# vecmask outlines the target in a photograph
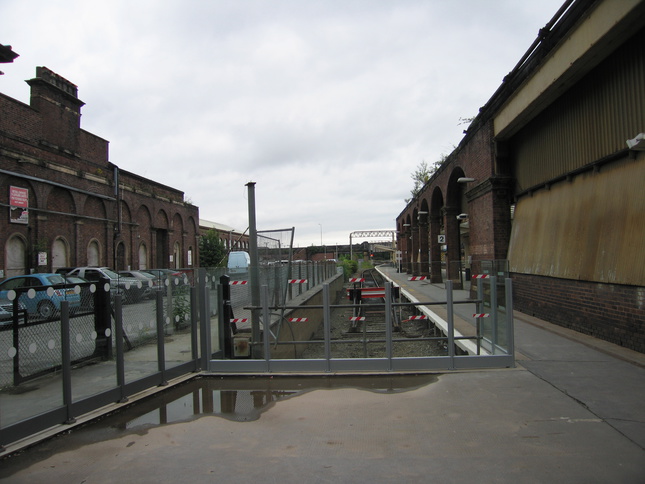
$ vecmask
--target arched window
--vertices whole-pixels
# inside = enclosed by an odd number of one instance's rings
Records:
[[[68,258],[69,253],[68,246],[67,242],[62,238],[59,237],[54,240],[52,247],[52,271],[55,272],[57,268],[66,267],[69,265]]]
[[[98,241],[92,240],[89,244],[87,250],[87,265],[96,267],[101,266],[100,261],[100,249]]]
[[[5,250],[6,252],[5,257],[6,277],[25,274],[27,271],[26,256],[27,252],[26,247],[26,243],[22,237],[16,235],[13,236],[7,241]]]
[[[144,270],[148,268],[148,252],[145,243],[141,243],[139,246],[138,255],[139,264],[139,268],[140,270]]]
[[[178,269],[182,267],[181,258],[181,253],[180,244],[177,242],[175,242],[173,251],[174,259],[174,269]]]

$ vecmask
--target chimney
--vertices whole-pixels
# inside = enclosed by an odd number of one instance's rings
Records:
[[[36,70],[36,78],[26,81],[31,87],[31,97],[30,106],[41,114],[41,125],[40,142],[53,148],[77,154],[79,146],[81,107],[85,104],[77,98],[77,86],[45,67],[38,66]]]

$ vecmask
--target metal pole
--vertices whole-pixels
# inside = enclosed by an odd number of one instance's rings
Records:
[[[219,323],[220,341],[220,345],[223,352],[224,358],[233,358],[233,346],[231,322],[232,315],[231,302],[231,291],[229,282],[231,278],[227,275],[220,276],[221,300],[221,308],[218,319]]]
[[[266,363],[266,371],[271,372],[270,363],[271,354],[270,352],[271,314],[269,310],[269,297],[268,286],[263,285],[261,289],[262,289],[261,297],[262,301],[263,327],[263,344],[264,356]]]
[[[257,241],[257,232],[255,206],[255,182],[250,182],[246,184],[248,191],[248,204],[249,226],[249,248],[251,265],[250,270],[251,305],[256,308],[260,307],[259,265],[259,261]],[[255,308],[252,312],[252,342],[260,342],[260,311]],[[256,347],[252,344],[252,348]]]
[[[199,274],[198,272],[197,285],[190,288],[191,326],[191,356],[194,363],[194,370],[195,372],[199,371],[199,362],[198,339],[198,319],[199,307],[198,302],[199,278]],[[201,272],[204,269],[200,269]]]
[[[513,367],[515,367],[514,351],[514,324],[513,305],[513,301],[512,278],[505,278],[506,286],[506,303],[507,317],[506,315],[507,323],[508,352],[513,358]]]
[[[483,288],[484,280],[480,278],[481,279],[477,279],[477,299],[482,302],[476,303],[476,313],[484,313],[484,290]],[[477,340],[477,355],[481,355],[481,343],[482,337],[481,318],[476,318]]]
[[[116,358],[117,386],[119,387],[120,395],[119,403],[123,403],[128,401],[125,392],[125,376],[124,353],[123,340],[122,307],[122,296],[119,294],[115,296],[115,328]]]
[[[201,368],[208,371],[209,363],[212,353],[211,342],[211,330],[210,307],[209,292],[206,278],[206,274],[204,270],[200,270],[199,287],[201,292],[200,303],[200,341],[199,341],[201,353]]]
[[[331,373],[331,319],[330,296],[329,284],[325,283],[323,286],[323,315],[324,337],[324,347],[326,363],[326,371]]]
[[[63,377],[62,381],[63,385],[63,403],[66,408],[66,424],[73,424],[77,420],[73,417],[71,408],[72,404],[71,362],[70,333],[69,310],[69,303],[66,299],[61,302],[61,331],[62,361]]]
[[[490,279],[491,293],[491,307],[492,329],[492,333],[491,337],[492,341],[492,350],[491,354],[496,354],[496,349],[498,340],[497,335],[498,311],[497,283],[497,277],[493,275]]]
[[[164,336],[163,298],[161,292],[156,293],[156,309],[157,313],[156,317],[157,329],[157,347],[158,367],[161,377],[161,381],[159,386],[164,386],[168,384],[165,374],[165,359]]]
[[[392,371],[393,368],[392,363],[393,352],[392,335],[392,286],[391,282],[385,282],[384,286],[385,294],[385,314],[386,336],[386,356],[388,360],[388,370]]]
[[[18,292],[13,302],[13,316],[12,320],[13,330],[13,347],[16,351],[16,352],[13,358],[13,382],[14,386],[18,386],[22,380],[20,373],[20,341],[19,320],[21,313],[19,303],[22,293]],[[25,308],[24,313],[24,323],[27,323],[27,314]]]
[[[448,355],[450,359],[449,368],[454,370],[455,366],[454,329],[453,300],[453,280],[447,280],[446,283],[447,310],[448,338]]]

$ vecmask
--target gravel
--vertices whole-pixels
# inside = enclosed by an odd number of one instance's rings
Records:
[[[357,323],[357,327],[353,328],[349,318],[353,316],[353,308],[337,308],[331,310],[331,350],[332,358],[382,358],[386,356],[385,341],[385,316],[382,300],[370,300],[379,302],[368,303],[363,304],[365,321]],[[432,325],[426,320],[407,320],[413,313],[413,307],[395,308],[401,321],[399,330],[394,327],[393,339],[400,340],[393,343],[393,357],[402,357],[438,356],[447,354],[443,341],[439,340],[419,340],[423,338],[439,336]],[[324,343],[311,343],[303,353],[301,358],[306,359],[324,358]],[[323,341],[324,337],[322,326],[313,339]],[[341,304],[351,304],[345,296]],[[352,283],[347,283],[343,291],[351,287]]]

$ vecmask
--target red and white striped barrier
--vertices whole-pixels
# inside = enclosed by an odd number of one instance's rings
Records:
[[[486,318],[490,317],[490,314],[488,313],[475,313],[474,315],[473,313],[473,318]]]
[[[307,283],[307,279],[291,279],[287,281],[289,282],[287,283],[292,284],[302,284]]]
[[[350,316],[349,321],[353,322],[358,321],[365,321],[365,317],[351,317]]]
[[[473,279],[487,279],[491,277],[490,275],[486,274],[481,274],[477,275],[473,275],[472,278]]]
[[[361,288],[361,298],[383,298],[385,295],[385,288],[381,287],[368,287],[366,288]]]
[[[243,281],[231,281],[231,285],[247,285],[248,283],[249,282],[245,280]]]
[[[351,283],[363,282],[366,280],[363,278],[350,278],[349,281]]]
[[[244,323],[248,322],[248,318],[233,318],[235,319],[230,319],[230,322],[233,323]]]
[[[413,276],[407,279],[410,281],[417,281],[426,280],[427,278],[427,276]]]
[[[429,318],[425,315],[417,315],[415,316],[411,316],[405,321],[418,320],[425,320]]]
[[[292,322],[307,322],[308,320],[308,318],[289,318],[289,321]]]

